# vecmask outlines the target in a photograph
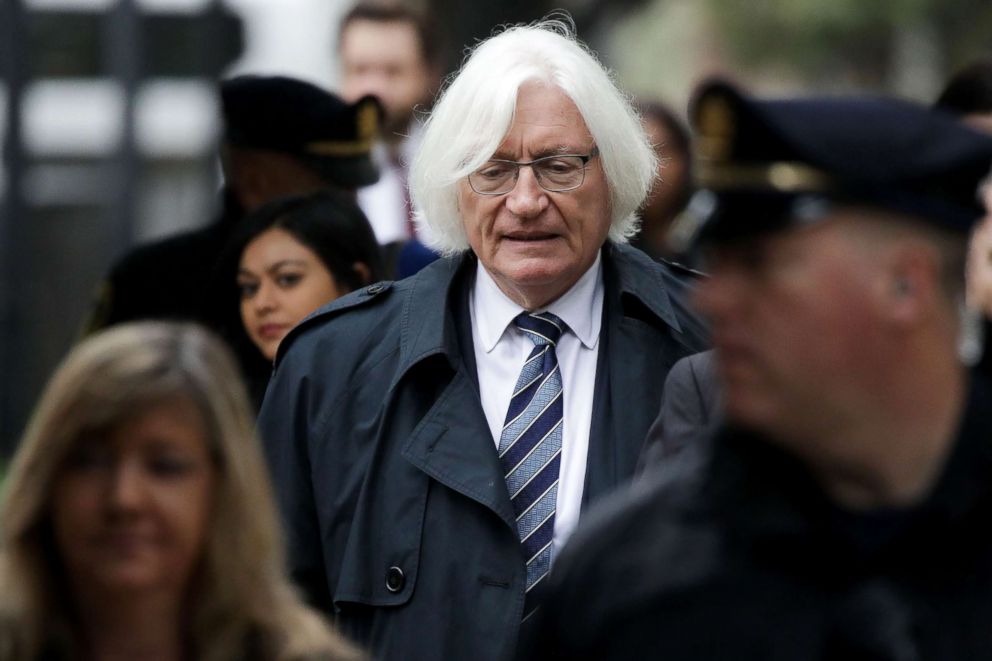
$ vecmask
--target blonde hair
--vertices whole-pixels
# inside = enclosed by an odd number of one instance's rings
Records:
[[[209,449],[217,471],[216,492],[201,563],[194,579],[190,637],[197,659],[221,661],[251,657],[284,660],[311,657],[345,659],[358,658],[358,654],[301,601],[286,578],[282,541],[268,477],[252,427],[252,416],[237,367],[228,350],[205,330],[191,324],[145,322],[119,326],[86,339],[69,354],[48,384],[31,419],[7,477],[0,513],[0,659],[32,659],[67,636],[71,622],[62,597],[67,591],[51,532],[48,512],[53,482],[68,454],[83,435],[109,430],[147,407],[179,395],[196,405],[208,430]]]
[[[640,223],[636,213],[656,177],[656,157],[633,106],[595,55],[575,37],[573,24],[567,13],[557,12],[548,19],[531,25],[510,27],[478,45],[443,92],[426,123],[421,146],[410,168],[410,191],[419,224],[427,226],[430,246],[448,255],[470,249],[458,206],[458,182],[490,159],[512,125],[518,91],[526,82],[542,82],[559,89],[574,102],[597,146],[610,193],[611,224],[608,239],[622,244],[637,232]]]

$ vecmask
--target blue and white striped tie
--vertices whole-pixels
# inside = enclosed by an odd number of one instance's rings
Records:
[[[499,444],[499,453],[514,510],[527,568],[525,618],[534,608],[533,590],[549,572],[550,566],[563,431],[563,398],[562,383],[555,347],[566,325],[552,313],[531,314],[526,312],[515,317],[514,323],[536,344],[523,367],[514,389]]]

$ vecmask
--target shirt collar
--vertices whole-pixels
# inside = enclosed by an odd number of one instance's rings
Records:
[[[566,293],[538,312],[548,311],[560,317],[587,349],[597,346],[602,319],[603,291],[601,253],[597,253],[594,263]],[[475,280],[473,296],[474,317],[485,352],[490,353],[497,345],[507,328],[524,309],[504,294],[480,261],[477,266],[477,276]]]

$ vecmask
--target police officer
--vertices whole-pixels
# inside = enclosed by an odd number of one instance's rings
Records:
[[[287,77],[243,75],[224,81],[220,87],[224,126],[220,152],[224,178],[221,214],[208,226],[136,248],[115,264],[102,285],[99,300],[87,326],[90,331],[121,322],[149,318],[199,321],[216,328],[227,323],[216,317],[233,288],[212,286],[211,282],[225,245],[239,219],[268,201],[284,196],[329,188],[350,190],[375,182],[379,175],[369,156],[378,131],[380,107],[373,97],[365,97],[350,105],[315,85]]]
[[[692,112],[699,134],[704,196],[695,203],[710,212],[703,235],[711,277],[701,284],[695,301],[710,321],[727,421],[710,442],[691,445],[652,482],[609,506],[573,538],[556,568],[553,593],[537,627],[542,637],[530,658],[609,659],[856,659],[861,660],[988,659],[992,641],[992,433],[990,385],[961,365],[956,352],[967,230],[981,214],[973,192],[992,161],[992,141],[937,113],[908,103],[878,97],[758,101],[718,81],[702,89]]]

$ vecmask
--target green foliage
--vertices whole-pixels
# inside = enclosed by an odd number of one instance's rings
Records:
[[[979,55],[981,49],[988,49],[989,28],[992,23],[992,3],[983,0],[705,0],[713,21],[734,56],[742,65],[751,67],[780,66],[785,61],[801,75],[817,79],[842,70],[870,84],[880,82],[889,72],[892,39],[898,30],[921,24],[932,26],[941,39],[938,49],[952,67]]]

